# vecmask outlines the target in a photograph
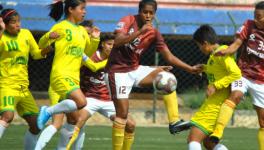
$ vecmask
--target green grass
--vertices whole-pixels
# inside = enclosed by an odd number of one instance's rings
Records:
[[[133,150],[183,150],[187,149],[186,140],[188,132],[184,132],[180,134],[173,136],[168,133],[168,129],[163,127],[138,127],[136,130],[136,138],[135,143],[133,146]],[[235,128],[230,128],[226,130],[225,140],[222,142],[231,150],[258,150],[257,138],[257,129]],[[99,126],[87,126],[86,129],[86,137],[84,145],[84,150],[111,150],[111,127]],[[27,128],[26,126],[20,125],[13,125],[7,130],[4,136],[0,141],[0,150],[23,150],[23,136]],[[47,146],[46,150],[54,150],[56,146],[58,139],[58,135],[56,135]]]

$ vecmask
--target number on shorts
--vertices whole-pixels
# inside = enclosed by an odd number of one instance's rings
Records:
[[[119,89],[119,94],[126,94],[126,90],[125,92],[126,89],[126,86],[120,86]]]
[[[14,105],[14,96],[4,96],[4,97],[3,101],[4,99],[3,104],[5,106],[10,105]]]
[[[237,80],[239,81],[234,81],[234,87],[242,87],[242,83],[243,84],[241,80]]]
[[[65,79],[69,84],[70,86],[74,86],[76,84],[69,78],[65,78]]]

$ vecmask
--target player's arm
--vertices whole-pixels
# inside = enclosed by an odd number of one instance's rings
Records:
[[[26,32],[29,33],[25,36],[27,36],[29,40],[28,40],[30,47],[30,53],[34,60],[35,59],[39,59],[44,58],[47,54],[48,53],[49,53],[52,48],[50,46],[40,49],[33,36],[30,31]]]
[[[57,40],[63,37],[65,34],[63,30],[63,29],[58,26],[55,25],[51,30],[43,35],[40,39],[38,44],[40,48],[45,48],[49,46]]]
[[[86,46],[84,52],[88,57],[91,57],[93,54],[98,48],[98,46],[100,42],[100,32],[99,28],[95,27],[93,27],[91,31],[91,36],[89,36],[87,32],[86,33],[85,29],[83,29],[85,33],[86,42]]]
[[[225,67],[228,73],[228,74],[229,75],[225,76],[219,80],[216,81],[212,84],[214,85],[216,89],[220,89],[228,87],[232,82],[240,78],[241,78],[242,75],[240,70],[235,61],[231,56],[225,56],[227,57],[220,58],[218,59],[223,59],[223,64]]]
[[[83,57],[83,64],[93,72],[95,72],[101,69],[105,68],[106,64],[107,64],[107,60],[106,60],[96,63],[89,58],[89,57],[84,54]]]
[[[0,16],[0,40],[5,29],[5,24],[2,19]]]
[[[221,55],[219,56],[231,55],[235,53],[243,43],[243,40],[239,38],[236,38],[234,42],[226,49],[221,51],[216,52],[215,55],[217,56]]]
[[[167,48],[166,48],[161,51],[160,52],[163,57],[168,63],[172,65],[180,68],[188,72],[193,73],[198,73],[202,72],[202,65],[191,66],[187,64],[172,54],[170,50]]]

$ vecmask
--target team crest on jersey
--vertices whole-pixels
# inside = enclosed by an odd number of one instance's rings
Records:
[[[255,36],[252,32],[252,34],[250,34],[249,39],[251,41],[255,41]]]
[[[116,30],[119,30],[123,28],[125,24],[124,22],[119,22],[116,27]]]

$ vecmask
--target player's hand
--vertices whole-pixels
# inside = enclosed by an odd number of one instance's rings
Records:
[[[143,27],[139,30],[141,34],[142,33],[143,34],[147,32],[148,31],[152,30],[153,28],[152,23],[151,22],[147,22],[147,23],[143,25]]]
[[[160,68],[165,71],[169,71],[173,69],[173,67],[171,66],[160,66],[157,68]]]
[[[99,38],[100,36],[101,31],[100,30],[98,27],[94,26],[91,30],[91,33],[90,34],[92,38]]]
[[[208,85],[206,93],[206,96],[209,97],[215,93],[216,91],[216,87],[215,86],[210,84],[211,85]]]
[[[195,74],[199,74],[199,73],[203,72],[204,68],[204,65],[202,64],[198,64],[194,66],[193,65],[190,72]]]
[[[0,16],[0,33],[2,33],[5,29],[5,23],[4,23],[2,18]]]
[[[56,32],[50,32],[49,37],[49,39],[58,39],[60,36],[60,34]]]

